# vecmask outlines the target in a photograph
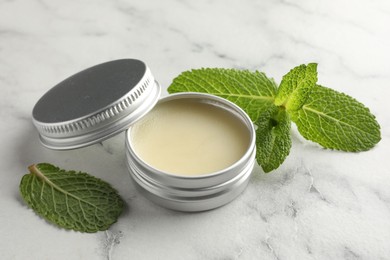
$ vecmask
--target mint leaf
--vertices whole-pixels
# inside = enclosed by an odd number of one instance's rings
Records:
[[[368,150],[381,140],[380,127],[375,118],[365,106],[353,98],[349,96],[331,89],[317,85],[317,87],[313,89],[305,103],[300,110],[290,112],[291,119],[296,123],[299,131],[305,138],[318,143],[326,148],[355,152]]]
[[[20,193],[27,204],[38,214],[47,220],[63,228],[84,232],[95,232],[108,229],[109,226],[115,222],[123,209],[124,203],[116,191],[107,183],[86,173],[62,170],[52,165],[45,163],[29,166],[30,174],[23,175],[20,185]]]
[[[259,117],[261,113],[268,109],[273,103],[277,88],[275,82],[271,79],[267,78],[265,74],[257,71],[253,72],[246,70],[225,69],[213,68],[204,68],[200,69],[194,70],[184,72],[174,79],[168,90],[169,93],[184,92],[203,92],[219,96],[227,99],[233,102],[242,108],[250,117],[254,121]]]
[[[256,159],[259,164],[266,173],[278,168],[284,161],[290,152],[291,144],[290,129],[291,123],[288,115],[285,109],[276,107],[274,106],[263,113],[256,122],[257,127],[256,132],[256,146],[257,152]]]
[[[317,63],[309,63],[311,64],[297,66],[285,75],[282,80],[275,99],[275,105],[280,106],[284,106],[288,111],[292,111],[297,110],[303,105],[315,85],[317,81]]]

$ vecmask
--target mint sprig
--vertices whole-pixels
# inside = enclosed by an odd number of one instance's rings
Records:
[[[62,170],[52,165],[45,163],[40,163],[29,167],[30,173],[23,176],[20,185],[20,193],[27,204],[39,215],[62,228],[91,233],[108,229],[110,225],[114,223],[123,210],[124,202],[114,188],[109,184],[101,180],[86,173]]]
[[[380,141],[380,127],[375,118],[365,106],[348,95],[317,85],[317,64],[311,63],[307,65],[301,65],[294,68],[284,76],[278,89],[274,81],[261,72],[252,72],[245,70],[210,68],[204,68],[184,72],[174,79],[168,89],[168,93],[183,92],[203,92],[216,95],[227,99],[235,103],[243,109],[257,126],[256,135],[257,154],[256,159],[265,172],[269,172],[279,167],[283,162],[289,153],[291,145],[290,128],[291,120],[297,124],[299,132],[307,139],[318,143],[325,148],[356,152],[368,150]]]

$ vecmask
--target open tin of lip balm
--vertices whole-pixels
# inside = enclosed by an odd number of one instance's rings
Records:
[[[158,101],[161,89],[148,67],[142,61],[133,59],[123,59],[103,63],[79,72],[59,83],[42,96],[33,109],[33,122],[39,132],[41,143],[48,148],[58,150],[75,149],[100,142],[118,133],[126,130],[126,159],[130,174],[136,185],[147,198],[164,207],[181,211],[200,211],[212,209],[228,203],[240,194],[246,187],[255,162],[255,132],[251,120],[243,110],[228,100],[213,95],[187,92],[168,96]]]
[[[141,120],[129,128],[126,135],[126,158],[131,175],[144,195],[152,201],[167,208],[183,211],[200,211],[212,209],[223,205],[229,202],[239,195],[247,186],[255,161],[255,133],[252,122],[245,112],[234,104],[224,99],[212,95],[197,93],[179,93],[161,99],[153,110]]]

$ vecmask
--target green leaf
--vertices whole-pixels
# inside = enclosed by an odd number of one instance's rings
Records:
[[[174,79],[168,90],[169,93],[184,92],[203,92],[219,96],[227,99],[233,102],[242,108],[250,117],[254,121],[259,117],[261,113],[268,109],[273,103],[277,88],[275,82],[271,79],[267,78],[265,74],[257,71],[253,72],[246,70],[225,69],[213,68],[203,68],[184,72]]]
[[[105,182],[88,174],[80,172],[62,170],[52,165],[45,163],[29,166],[30,173],[23,176],[20,185],[20,193],[27,204],[38,214],[47,220],[63,228],[84,232],[95,232],[108,229],[110,225],[114,223],[123,210],[124,203],[115,189]]]
[[[296,123],[299,131],[305,138],[318,143],[326,148],[355,152],[368,150],[381,140],[380,130],[380,126],[368,109],[361,103],[349,96],[331,89],[317,85],[313,90],[303,106],[300,110],[290,112],[291,119]]]
[[[300,109],[305,102],[313,88],[314,88],[317,81],[317,63],[309,63],[311,64],[297,66],[284,76],[282,80],[275,99],[275,105],[280,106],[284,106],[288,111],[292,111]]]
[[[256,132],[257,161],[262,168],[266,173],[278,168],[284,161],[290,152],[291,144],[290,129],[291,123],[288,115],[285,109],[274,106],[263,113],[256,122],[257,127]]]

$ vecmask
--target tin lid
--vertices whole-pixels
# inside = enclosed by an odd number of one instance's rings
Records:
[[[59,83],[42,96],[34,107],[32,112],[33,122],[39,133],[42,144],[50,149],[61,150],[73,149],[93,144],[108,138],[126,129],[152,109],[159,99],[161,88],[144,62],[134,59],[121,59],[100,64],[79,72]]]

